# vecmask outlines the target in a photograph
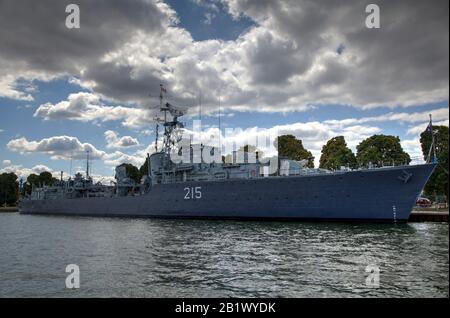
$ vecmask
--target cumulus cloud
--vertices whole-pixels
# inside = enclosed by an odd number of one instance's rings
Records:
[[[413,124],[420,122],[428,122],[429,114],[433,116],[434,120],[445,122],[449,117],[449,112],[448,108],[441,108],[427,111],[410,113],[402,112],[391,112],[377,116],[364,117],[360,118],[350,118],[342,120],[326,120],[325,123],[340,126],[344,126],[354,124],[360,124],[372,122],[387,122],[392,121],[404,123]]]
[[[118,137],[117,133],[111,130],[107,130],[104,134],[106,142],[107,142],[107,148],[127,148],[136,146],[140,145],[137,139],[130,136],[126,136]]]
[[[305,147],[312,152],[315,157],[315,163],[318,167],[322,146],[330,139],[336,136],[344,136],[349,147],[356,153],[356,146],[363,140],[375,134],[383,133],[380,127],[369,125],[369,122],[379,122],[385,115],[373,117],[370,121],[359,121],[351,118],[321,122],[317,121],[301,122],[283,125],[276,125],[267,129],[252,127],[244,129],[238,129],[229,128],[220,132],[217,127],[209,127],[201,131],[189,129],[184,129],[184,138],[192,135],[194,143],[201,143],[216,146],[222,145],[225,154],[230,152],[230,145],[234,144],[236,149],[249,143],[253,145],[255,141],[259,141],[258,146],[267,156],[276,155],[276,151],[272,146],[277,135],[291,134],[302,140]],[[86,150],[89,150],[91,159],[99,159],[107,166],[114,167],[122,163],[131,163],[139,168],[144,162],[147,154],[155,151],[154,143],[128,153],[118,150],[107,152],[100,150],[88,143],[81,143],[76,137],[62,136],[56,136],[36,141],[30,141],[23,137],[11,140],[7,145],[8,149],[14,151],[22,153],[43,153],[54,159],[86,159]],[[111,129],[104,133],[108,149],[128,149],[139,144],[137,140],[129,136],[120,136]],[[418,136],[412,139],[402,140],[402,146],[412,157],[420,157],[421,151]],[[415,123],[419,121],[419,115],[416,121],[415,116],[401,116],[392,120]],[[448,124],[448,119],[434,124]],[[426,125],[421,125],[422,131]],[[265,139],[266,143],[260,143]]]
[[[29,79],[38,74],[47,74],[48,78],[65,75],[74,76],[79,84],[108,99],[125,104],[152,105],[157,103],[157,89],[162,81],[169,89],[172,102],[194,109],[197,105],[201,90],[204,113],[216,111],[220,95],[223,108],[245,111],[287,111],[308,109],[313,105],[342,104],[362,108],[407,106],[448,100],[448,1],[437,0],[431,4],[425,1],[379,1],[382,18],[382,29],[367,29],[364,24],[367,1],[359,0],[347,4],[339,1],[287,0],[274,1],[262,0],[226,0],[222,2],[233,17],[248,16],[256,25],[233,41],[212,40],[195,42],[189,33],[177,25],[177,15],[168,5],[160,1],[79,1],[83,16],[81,28],[75,31],[66,29],[63,24],[66,1],[49,4],[46,10],[38,10],[43,2],[29,1],[19,7],[11,0],[3,1],[0,16],[0,65],[7,78],[0,86],[3,95],[12,98],[28,98],[28,93],[14,89],[13,82],[27,70]],[[50,105],[41,107],[41,113],[49,118]],[[202,5],[215,5],[215,1],[195,1]],[[153,92],[153,97],[149,100],[147,94]],[[66,116],[74,116],[70,111]]]
[[[11,140],[7,144],[7,148],[12,151],[18,152],[22,154],[39,153],[48,155],[52,159],[56,160],[63,159],[85,159],[88,151],[91,159],[95,160],[103,158],[107,154],[103,151],[99,150],[89,143],[81,143],[76,137],[66,136],[54,136],[49,138],[45,138],[39,141],[30,141],[23,137]]]
[[[376,3],[380,6],[383,23],[381,29],[367,29],[364,24],[365,15],[364,11],[367,1],[353,1],[347,4],[337,1],[306,1],[286,0],[282,1],[250,0],[227,0],[229,11],[235,17],[245,15],[256,21],[260,27],[293,43],[294,52],[286,57],[294,63],[296,57],[301,56],[306,67],[293,73],[289,68],[282,72],[285,80],[298,89],[298,96],[292,96],[302,102],[320,103],[335,102],[368,108],[383,105],[394,107],[448,99],[448,13],[448,2],[442,1],[433,6],[423,1],[383,1]],[[270,69],[272,62],[267,59],[267,64],[257,64],[253,71]],[[339,54],[335,49],[342,46],[346,49]]]
[[[142,149],[136,151],[132,154],[128,154],[121,151],[106,152],[97,148],[89,143],[81,143],[77,137],[67,136],[54,136],[36,141],[30,141],[24,137],[10,140],[6,145],[9,150],[23,154],[33,154],[40,153],[48,156],[53,160],[86,160],[88,151],[90,160],[97,160],[102,161],[105,165],[114,167],[123,163],[131,163],[138,166],[138,167],[144,163],[146,156]],[[143,149],[153,152],[153,148],[149,146],[150,147]]]
[[[57,78],[68,78],[88,91],[75,93],[56,103],[41,103],[34,115],[45,120],[106,121],[120,121],[126,127],[143,128],[154,118],[153,108],[158,104],[158,84],[163,83],[169,89],[168,99],[174,104],[188,108],[188,115],[196,114],[200,95],[204,114],[217,112],[220,97],[222,111],[281,112],[308,110],[313,107],[333,107],[336,103],[364,109],[382,106],[394,108],[448,100],[449,67],[448,62],[448,1],[436,0],[431,4],[425,1],[379,1],[382,18],[382,29],[367,29],[364,24],[367,1],[357,0],[351,2],[300,0],[224,0],[220,2],[236,20],[245,15],[256,23],[233,41],[214,40],[194,41],[189,32],[178,25],[178,17],[168,4],[158,0],[114,1],[78,1],[82,17],[80,30],[69,30],[64,25],[65,7],[70,1],[22,1],[20,7],[14,0],[3,0],[0,14],[0,97],[21,100],[33,100],[33,80],[48,81]],[[428,112],[393,112],[383,115],[334,121],[298,123],[277,128],[302,138],[317,158],[322,144],[333,135],[344,135],[352,148],[367,134],[381,131],[371,123],[395,121],[407,124],[408,134],[417,136],[422,125],[426,124]],[[21,137],[8,142],[8,149],[23,153],[44,153],[54,159],[75,157],[84,158],[89,149],[92,156],[113,165],[124,159],[139,165],[150,148],[137,149],[133,154],[120,151],[108,153],[68,136],[57,136],[35,141]],[[448,124],[448,109],[432,110],[435,123]],[[215,14],[220,1],[192,0]],[[116,137],[116,141],[125,138],[122,145],[133,143],[130,136]],[[405,145],[417,145],[417,139],[410,139]]]
[[[206,12],[204,15],[204,18],[203,23],[207,25],[209,25],[213,22],[212,21],[216,16],[215,14],[210,12]]]
[[[36,174],[38,175],[43,172],[50,172],[55,178],[59,179],[61,175],[60,176],[61,171],[57,171],[45,165],[41,164],[36,165],[31,168],[28,168],[21,165],[16,165],[12,164],[10,160],[3,160],[3,167],[0,168],[0,173],[14,173],[18,176],[18,180],[22,179],[22,180],[26,181],[27,177],[31,174]],[[110,182],[115,180],[113,175],[106,176],[99,174],[95,174],[90,174],[94,182],[101,182],[104,184],[109,184]],[[76,170],[75,173],[79,173],[83,174],[86,172],[82,170]],[[63,176],[64,179],[68,179],[68,173]],[[9,161],[6,164],[5,161]]]
[[[423,154],[421,148],[420,140],[417,136],[416,138],[401,140],[401,145],[404,150],[408,153],[413,161],[414,162],[418,162],[422,163],[424,162],[423,158]]]
[[[219,12],[220,10],[219,5],[221,1],[222,0],[191,0],[193,3],[204,8],[215,12]]]
[[[104,164],[108,166],[115,167],[123,163],[129,163],[139,168],[145,161],[146,156],[140,156],[136,154],[138,153],[132,154],[127,154],[120,151],[115,151],[115,152],[107,154],[103,160]]]
[[[277,136],[289,134],[293,135],[297,138],[302,140],[304,146],[311,151],[315,158],[315,163],[318,167],[322,146],[330,139],[337,136],[344,136],[349,147],[356,153],[356,146],[363,140],[382,131],[379,127],[366,125],[338,125],[314,121],[309,122],[299,122],[291,124],[282,125],[278,125],[265,129],[254,127],[243,129],[235,128],[237,129],[229,128],[221,132],[215,127],[208,128],[201,131],[186,129],[184,134],[192,136],[194,143],[201,143],[217,147],[220,145],[226,154],[230,153],[232,149],[238,149],[247,144],[256,145],[267,156],[273,156],[277,154],[277,150],[272,146]],[[420,142],[416,145],[420,147]]]
[[[401,140],[401,144],[405,151],[409,153],[414,159],[420,159],[422,155],[419,137],[420,133],[424,131],[428,123],[427,119],[429,113],[433,114],[433,118],[440,119],[445,119],[440,121],[434,121],[434,125],[444,125],[448,126],[448,108],[443,108],[424,112],[408,113],[388,113],[377,116],[357,119],[355,118],[346,118],[339,120],[328,120],[321,122],[317,121],[301,122],[283,125],[276,125],[267,129],[261,129],[257,127],[253,127],[245,129],[231,129],[227,132],[219,132],[218,128],[212,127],[206,129],[200,132],[188,129],[185,130],[186,134],[192,135],[195,140],[204,144],[208,144],[218,147],[220,141],[223,149],[227,143],[236,145],[235,150],[248,143],[254,144],[255,140],[271,140],[272,143],[277,135],[291,134],[302,140],[305,147],[312,152],[315,157],[315,165],[318,166],[322,148],[325,143],[330,139],[337,136],[344,136],[348,146],[356,153],[356,146],[365,139],[375,134],[384,133],[381,128],[372,124],[374,123],[394,121],[400,124],[420,124],[408,129],[409,133],[417,136],[414,138]],[[267,155],[271,156],[276,154],[273,148],[259,144],[258,147]]]
[[[0,13],[0,64],[3,74],[11,74],[17,77],[34,77],[29,71],[37,71],[44,72],[51,79],[65,74],[80,75],[87,69],[98,67],[100,58],[109,51],[121,46],[134,34],[138,32],[144,32],[149,36],[160,33],[169,25],[176,23],[176,18],[172,10],[164,3],[157,1],[138,0],[131,3],[127,1],[109,1],[105,0],[93,1],[83,0],[77,1],[81,11],[81,27],[75,30],[66,28],[64,22],[67,15],[65,8],[71,1],[60,1],[44,0],[39,2],[33,1],[25,1],[18,5],[16,1],[4,0]],[[0,94],[12,97],[13,91],[1,89]],[[15,96],[20,97],[20,91]],[[9,83],[15,82],[11,79]]]
[[[12,164],[10,160],[4,160],[3,162],[3,166],[4,167],[0,168],[0,173],[15,173],[18,177],[20,180],[21,178],[25,180],[31,174],[39,174],[42,172],[49,172],[55,175],[58,173],[56,171],[55,173],[52,169],[45,165],[40,164],[36,165],[31,168],[24,167],[21,165],[16,165]]]
[[[4,97],[17,100],[29,101],[33,100],[33,96],[24,88],[19,85],[18,82],[19,79],[14,76],[9,74],[2,76],[0,74],[0,97]]]
[[[34,113],[34,117],[40,117],[46,120],[55,119],[63,119],[83,121],[108,121],[121,120],[124,126],[131,127],[139,127],[147,124],[151,119],[150,112],[144,109],[120,106],[108,106],[103,103],[97,94],[86,92],[73,93],[69,95],[68,99],[55,104],[47,103],[40,105]]]

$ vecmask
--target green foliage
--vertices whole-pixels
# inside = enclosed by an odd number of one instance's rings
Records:
[[[322,146],[322,153],[320,159],[320,168],[332,170],[336,170],[343,166],[353,168],[357,168],[357,163],[356,158],[351,149],[347,147],[347,145],[343,136],[338,136],[329,140],[326,145]]]
[[[147,169],[148,165],[148,159],[146,159],[143,165],[142,164],[140,168],[138,168],[132,164],[128,163],[124,163],[120,166],[125,166],[126,172],[128,177],[130,178],[138,184],[141,182],[142,177],[147,175],[148,171]]]
[[[141,175],[139,169],[135,166],[131,164],[127,163],[125,163],[121,165],[124,165],[126,168],[126,172],[128,177],[135,181],[136,183],[140,183]]]
[[[45,171],[38,174],[40,175],[34,174],[30,174],[27,178],[26,182],[23,187],[23,192],[29,194],[30,194],[32,189],[33,185],[37,187],[43,186],[46,185],[52,185],[59,180],[55,179],[50,172]]]
[[[384,135],[374,135],[362,141],[357,147],[357,156],[356,156],[359,166],[366,167],[371,163],[378,166],[389,165],[400,165],[409,164],[411,160],[409,155],[402,149],[399,137]]]
[[[13,205],[17,202],[18,198],[18,195],[19,185],[17,181],[17,175],[13,173],[4,173],[0,174],[0,200],[1,204]]]
[[[298,161],[306,159],[308,162],[306,166],[310,168],[314,168],[314,157],[311,152],[304,148],[301,140],[292,135],[283,135],[278,137],[274,143],[275,148],[278,148],[278,155],[281,157],[285,157],[289,159]]]
[[[50,172],[44,171],[39,174],[39,179],[42,184],[49,185],[53,185],[57,180],[58,179],[54,178]]]
[[[148,163],[148,159],[147,157],[143,165],[141,165],[140,169],[139,167],[139,172],[140,178],[141,178],[146,175],[148,174],[148,167],[149,161]]]
[[[30,174],[27,178],[27,182],[30,186],[31,185],[39,186],[40,180],[39,175],[34,174]]]
[[[449,174],[448,170],[449,162],[449,127],[445,126],[433,126],[433,130],[435,133],[436,156],[438,161],[438,165],[435,169],[424,189],[426,195],[431,195],[445,195],[448,203],[449,189]],[[430,132],[425,131],[420,134],[420,141],[423,155],[426,161],[432,140]]]

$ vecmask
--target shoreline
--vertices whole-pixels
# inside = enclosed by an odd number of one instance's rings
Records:
[[[18,212],[18,207],[16,206],[12,206],[10,207],[0,207],[0,213],[9,213]]]
[[[435,221],[442,222],[448,222],[449,218],[449,209],[444,210],[440,210],[436,211],[435,209],[431,210],[432,209],[413,209],[409,218],[409,222],[437,222]],[[14,213],[18,212],[18,206],[12,206],[10,207],[0,207],[0,213]]]

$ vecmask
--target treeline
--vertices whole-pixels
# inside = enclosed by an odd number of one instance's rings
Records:
[[[50,172],[44,171],[39,174],[39,175],[35,174],[31,174],[27,177],[26,181],[23,185],[23,193],[30,194],[32,189],[33,185],[38,187],[46,185],[52,185],[58,180],[55,178],[53,176]]]
[[[18,178],[16,174],[11,172],[12,173],[4,173],[0,174],[0,201],[3,206],[8,206],[15,205],[18,200],[19,194],[19,184],[17,180]]]
[[[321,156],[319,162],[319,168],[333,170],[337,170],[344,166],[353,169],[361,167],[366,169],[370,165],[378,166],[395,165],[403,165],[411,163],[411,158],[402,148],[398,137],[386,135],[374,135],[362,141],[356,148],[356,156],[347,145],[343,136],[335,137],[331,139],[322,147]],[[444,195],[448,203],[449,193],[449,173],[448,169],[449,163],[449,127],[445,126],[432,126],[435,133],[435,142],[436,154],[438,165],[434,171],[424,189],[424,193],[429,196]],[[277,142],[279,156],[283,156],[293,160],[308,160],[307,167],[314,167],[314,157],[311,152],[305,149],[301,140],[292,135],[279,136]],[[420,142],[424,160],[428,157],[429,151],[432,141],[430,132],[425,131],[420,134]]]
[[[14,173],[4,173],[0,174],[0,200],[1,204],[5,206],[10,205],[16,205],[19,198],[19,185],[18,176]],[[21,194],[30,194],[32,189],[32,185],[39,186],[48,185],[52,185],[57,179],[53,177],[51,173],[45,171],[38,174],[30,174],[22,185]]]
[[[347,145],[343,136],[338,136],[331,139],[322,147],[321,156],[319,162],[319,168],[331,170],[339,170],[342,166],[353,169],[360,168],[366,168],[371,165],[375,166],[398,165],[408,165],[411,161],[410,155],[402,149],[399,138],[394,136],[380,135],[373,135],[360,143],[357,147],[357,152],[356,156]],[[277,143],[279,155],[294,160],[307,160],[307,167],[314,168],[314,157],[311,152],[305,149],[301,140],[292,135],[285,135],[278,137]]]
[[[399,137],[395,136],[378,134],[372,136],[359,143],[356,148],[356,154],[349,148],[343,136],[338,136],[331,139],[322,147],[321,156],[319,162],[319,168],[331,170],[338,170],[342,167],[346,167],[351,169],[364,168],[371,166],[377,167],[393,165],[408,165],[411,161],[409,154],[404,151],[401,145]],[[433,126],[433,131],[437,132],[435,136],[437,157],[439,164],[424,189],[426,195],[445,195],[448,203],[448,145],[449,127],[445,126]],[[293,160],[307,160],[306,166],[310,168],[314,168],[314,157],[311,152],[304,147],[302,140],[292,135],[283,135],[278,137],[274,144],[275,148],[278,148],[278,155]],[[147,160],[139,169],[131,164],[126,164],[128,176],[136,182],[140,182],[142,176],[147,175]],[[424,160],[427,156],[431,145],[431,136],[429,132],[425,131],[421,134],[420,141]],[[245,151],[252,152],[256,151],[256,147],[247,145],[240,148]]]
[[[424,189],[425,194],[430,196],[445,195],[447,203],[449,202],[449,170],[449,127],[445,126],[433,126],[433,132],[435,132],[435,139],[436,155],[438,162],[438,164],[430,178]],[[422,151],[425,157],[427,156],[432,142],[431,134],[428,132],[422,132],[420,136],[420,140]]]
[[[356,154],[349,148],[343,136],[338,136],[331,139],[322,147],[321,156],[319,162],[319,168],[337,170],[344,166],[352,169],[369,167],[371,165],[377,166],[390,165],[403,165],[411,163],[411,158],[402,148],[398,137],[386,135],[374,135],[362,141],[356,148]],[[435,134],[436,155],[439,163],[424,190],[426,195],[445,195],[448,203],[449,175],[448,170],[449,160],[448,155],[449,133],[449,126],[432,126]],[[311,152],[304,147],[301,140],[292,135],[278,136],[274,146],[278,149],[278,155],[294,160],[307,160],[307,167],[314,168],[314,158]],[[1,204],[13,205],[17,202],[19,194],[18,176],[13,173],[2,173],[0,177],[0,200]],[[38,174],[30,174],[22,188],[24,193],[30,194],[32,186],[51,185],[57,180],[49,171]],[[148,173],[148,159],[139,168],[129,163],[125,163],[127,175],[138,184],[142,177]],[[431,144],[431,134],[425,130],[420,136],[420,141],[424,159],[427,157]],[[246,146],[243,151],[253,151],[257,148]]]

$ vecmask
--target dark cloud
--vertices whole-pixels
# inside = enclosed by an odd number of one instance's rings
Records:
[[[439,0],[431,2],[425,1],[382,0],[375,2],[380,6],[381,16],[381,29],[368,29],[365,25],[365,7],[374,1],[333,1],[285,0],[281,1],[259,0],[227,0],[230,12],[236,16],[246,15],[280,36],[295,42],[298,46],[295,54],[274,54],[263,62],[249,65],[253,73],[265,72],[264,81],[280,81],[303,72],[292,71],[298,64],[296,57],[298,53],[306,60],[315,59],[326,51],[336,51],[336,47],[346,47],[339,55],[354,54],[353,60],[345,65],[336,61],[328,61],[320,71],[321,75],[314,75],[314,88],[323,95],[322,86],[339,84],[338,80],[342,80],[341,85],[343,93],[351,93],[352,99],[347,102],[364,105],[374,103],[384,104],[409,103],[414,101],[406,101],[405,95],[409,93],[426,95],[436,90],[441,90],[441,97],[445,98],[444,92],[448,91],[449,71],[449,35],[448,0]],[[321,97],[311,93],[312,101]],[[261,46],[261,50],[269,52],[270,48]],[[279,68],[279,60],[284,57],[283,64]],[[291,68],[282,67],[291,64]],[[273,67],[276,71],[270,72]]]
[[[102,159],[107,154],[104,152],[99,150],[89,143],[81,143],[77,137],[65,136],[52,136],[54,137],[45,138],[39,141],[29,141],[24,137],[12,140],[7,143],[7,148],[12,151],[19,152],[24,154],[35,153],[40,153],[49,155],[54,159],[84,159],[86,156],[86,152],[89,151],[92,159]]]
[[[240,110],[274,111],[302,110],[308,105],[343,104],[359,107],[414,105],[448,99],[449,63],[448,1],[378,0],[381,11],[381,29],[369,29],[365,27],[365,7],[372,1],[314,0],[223,0],[227,8],[235,17],[245,15],[255,21],[255,25],[235,41],[193,41],[189,33],[173,24],[177,15],[164,3],[150,0],[122,1],[78,1],[81,11],[81,29],[67,29],[64,24],[66,16],[65,6],[72,1],[22,1],[0,0],[0,95],[25,99],[33,95],[13,85],[18,78],[32,79],[42,77],[49,79],[57,75],[68,74],[77,77],[80,83],[105,99],[125,104],[136,104],[143,109],[157,104],[158,85],[163,82],[169,89],[171,102],[197,111],[200,91],[205,112],[216,110],[220,94],[222,106]],[[61,115],[70,118],[75,115],[60,107]],[[52,113],[52,106],[44,107],[47,114]]]
[[[139,30],[156,33],[161,31],[164,27],[167,17],[152,1],[140,0],[132,1],[84,0],[76,1],[80,9],[80,29],[68,29],[65,24],[67,14],[65,10],[66,6],[74,1],[67,0],[23,0],[19,2],[14,0],[1,0],[0,5],[0,49],[2,58],[12,61],[24,61],[29,67],[33,69],[57,72],[76,72],[85,65],[87,61],[98,59],[105,53],[119,46],[134,33]]]
[[[123,101],[134,101],[138,100],[145,104],[149,99],[149,93],[151,92],[157,95],[160,83],[162,82],[161,76],[149,72],[138,78],[132,78],[133,67],[129,65],[120,65],[110,62],[99,62],[101,63],[91,65],[83,76],[83,78],[94,80],[96,84],[95,89],[98,92],[112,99]]]
[[[265,32],[256,39],[255,44],[250,46],[246,53],[247,63],[253,67],[248,68],[252,78],[252,83],[256,85],[265,84],[273,84],[277,85],[286,84],[286,82],[293,74],[301,74],[309,68],[312,60],[297,55],[298,49],[293,41],[289,40],[275,39],[273,35],[269,32]]]

